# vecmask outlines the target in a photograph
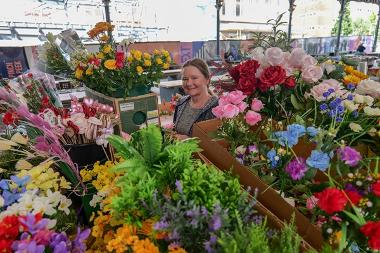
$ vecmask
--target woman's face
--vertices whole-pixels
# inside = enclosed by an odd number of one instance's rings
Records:
[[[207,93],[207,87],[209,83],[209,79],[204,76],[196,67],[192,66],[188,66],[183,69],[182,78],[182,85],[186,94],[191,96],[195,96],[200,95],[204,93]]]

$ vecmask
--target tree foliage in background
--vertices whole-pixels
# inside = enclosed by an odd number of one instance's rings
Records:
[[[347,2],[349,1],[345,2],[343,19],[342,22],[342,30],[341,35],[348,36],[348,35],[352,35],[353,31],[353,22],[350,15],[349,2]],[[339,22],[339,15],[338,18],[331,32],[332,37],[333,36],[337,36],[338,32]]]
[[[366,19],[362,18],[356,19],[353,23],[353,31],[352,35],[374,35],[376,24],[376,15],[373,11],[370,16]]]

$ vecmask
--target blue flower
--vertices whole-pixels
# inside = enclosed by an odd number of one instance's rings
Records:
[[[319,130],[317,128],[313,127],[307,127],[306,131],[307,133],[310,137],[314,137],[318,134]]]
[[[324,103],[320,105],[320,110],[325,111],[328,109],[328,105],[325,103]]]
[[[20,178],[16,176],[11,176],[10,179],[20,187],[24,186],[29,181],[31,177],[28,175],[25,176],[21,178]]]
[[[350,82],[347,86],[347,89],[352,90],[355,88],[355,85],[351,83]]]
[[[306,131],[305,127],[303,125],[297,124],[292,124],[287,126],[287,130],[289,134],[289,135],[296,136],[298,137],[296,138],[303,137],[301,136],[305,135]]]
[[[323,152],[315,150],[313,150],[309,158],[307,158],[306,162],[308,166],[319,169],[323,171],[324,171],[329,167],[330,163],[330,159],[329,155]]]
[[[279,161],[279,157],[277,155],[276,151],[273,149],[271,149],[267,154],[267,158],[269,159],[271,166],[271,168],[276,168],[278,165]]]
[[[7,180],[4,179],[0,181],[0,188],[4,190],[9,190],[9,186]]]
[[[279,132],[274,132],[273,135],[274,138],[277,139],[278,143],[282,146],[286,146],[288,138],[287,133],[286,131],[277,131]]]
[[[353,100],[353,98],[354,98],[352,94],[349,94],[347,97],[348,100]]]
[[[357,118],[359,115],[358,111],[353,111],[352,114],[354,118]]]

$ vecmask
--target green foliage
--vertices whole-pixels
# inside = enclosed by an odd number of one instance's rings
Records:
[[[284,253],[295,253],[300,252],[301,238],[296,232],[296,228],[294,224],[294,216],[293,216],[290,224],[285,224],[285,225],[283,229],[281,231],[274,239],[275,242],[276,240],[276,245],[279,245],[271,252]]]
[[[291,48],[290,44],[288,40],[288,36],[286,32],[280,29],[280,27],[288,23],[283,21],[282,20],[285,13],[285,12],[279,15],[276,19],[271,19],[267,21],[268,25],[272,26],[272,33],[267,34],[261,32],[257,33],[253,33],[253,39],[256,41],[252,48],[261,47],[265,49],[267,48],[274,47],[278,47],[285,51],[287,51]]]
[[[266,226],[266,221],[258,225],[254,224],[244,227],[240,226],[234,231],[230,234],[222,233],[222,234],[218,241],[222,248],[221,252],[228,253],[271,253],[269,241],[267,234],[268,230]]]
[[[166,186],[173,187],[176,180],[180,178],[183,171],[187,169],[192,168],[193,164],[192,153],[200,151],[198,144],[198,140],[194,139],[188,139],[181,142],[176,142],[173,144],[166,146],[163,154],[159,164],[155,165],[155,169],[157,172],[160,185],[164,185]]]
[[[358,18],[360,19],[356,19],[353,23],[353,34],[356,35],[369,35],[371,30],[371,25],[368,19],[366,20],[362,18]]]
[[[210,211],[214,205],[219,203],[222,207],[227,208],[233,213],[238,208],[239,198],[246,193],[242,191],[238,179],[232,177],[214,168],[204,164],[197,162],[194,168],[185,169],[181,179],[183,187],[183,194],[185,195],[186,199],[194,201],[194,204],[200,206],[204,206]]]
[[[342,22],[342,30],[341,35],[346,35],[344,36],[352,35],[353,33],[353,26],[351,16],[350,17],[349,1],[346,1],[345,3],[344,10],[344,14]],[[339,24],[339,16],[334,26],[332,29],[331,34],[333,36],[337,36]]]

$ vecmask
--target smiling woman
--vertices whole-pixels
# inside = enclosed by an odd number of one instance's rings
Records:
[[[210,83],[210,73],[207,64],[201,59],[196,58],[188,61],[183,65],[182,72],[182,79],[183,83],[182,86],[187,96],[184,96],[178,103],[176,107],[173,120],[176,132],[179,134],[178,138],[185,138],[191,135],[193,126],[194,123],[210,119],[215,118],[211,111],[218,103],[218,99],[210,93],[208,87]]]

